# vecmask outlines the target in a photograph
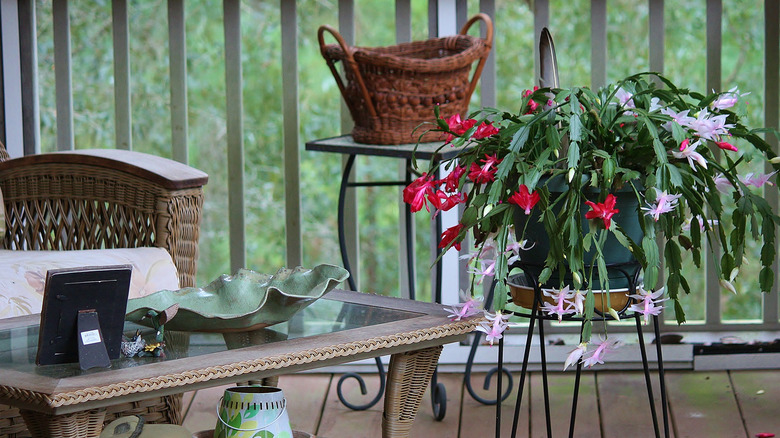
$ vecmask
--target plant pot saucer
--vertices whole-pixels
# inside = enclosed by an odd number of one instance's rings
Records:
[[[609,295],[600,290],[593,290],[595,297],[595,302],[594,309],[600,314],[609,313],[605,310],[610,307],[618,312],[624,312],[629,306],[632,300],[628,295],[632,292],[627,288],[621,288],[617,289],[610,289]],[[508,278],[506,283],[509,287],[512,302],[516,305],[528,309],[532,309],[534,301],[534,287],[530,285],[524,274],[518,274]],[[552,298],[542,294],[541,301],[552,304],[556,304]],[[551,291],[551,288],[543,288],[542,291]]]

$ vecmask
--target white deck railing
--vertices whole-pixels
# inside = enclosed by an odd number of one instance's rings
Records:
[[[40,152],[40,124],[38,93],[56,93],[57,149],[68,150],[74,148],[72,81],[79,79],[71,76],[70,12],[68,0],[54,0],[52,16],[37,16],[34,0],[2,0],[0,14],[2,21],[2,95],[0,136],[13,156]],[[231,270],[244,266],[246,261],[243,122],[242,87],[241,4],[240,0],[223,0],[223,9],[227,157],[225,161],[229,197],[228,210]],[[298,16],[304,12],[295,0],[280,0],[282,85],[284,132],[283,150],[285,182],[286,260],[288,266],[300,265],[303,258],[300,167],[301,144],[309,139],[302,139],[298,103],[301,92],[298,82]],[[185,29],[185,1],[167,0],[170,89],[170,124],[173,159],[188,162],[188,124],[187,53]],[[132,149],[131,73],[130,44],[132,40],[132,23],[128,23],[128,0],[111,0],[114,71],[114,109],[116,146]],[[706,310],[704,321],[674,329],[713,332],[740,331],[780,331],[777,288],[763,299],[760,319],[752,321],[722,321],[722,294],[712,271],[706,281]],[[764,21],[764,124],[777,128],[779,118],[780,84],[780,6],[775,0],[765,0]],[[590,0],[591,86],[606,84],[609,69],[608,30],[607,20],[609,8],[606,0]],[[723,4],[721,0],[707,0],[706,5],[706,85],[706,89],[721,90]],[[649,70],[663,71],[668,47],[675,42],[665,41],[665,5],[663,0],[649,0],[645,3],[636,3],[636,8],[647,8]],[[467,18],[467,7],[475,8],[475,3],[464,0],[429,0],[429,35],[453,33]],[[52,19],[54,40],[54,65],[38,66],[36,23]],[[496,105],[497,83],[495,58],[503,54],[493,52],[483,73],[479,105]],[[411,40],[412,0],[396,0],[394,7],[397,42]],[[555,28],[554,7],[548,0],[536,0],[532,6],[534,27],[527,30],[538,36],[542,26]],[[338,0],[338,25],[347,42],[355,42],[354,0]],[[351,199],[347,216],[352,260],[358,261],[358,225],[354,198]],[[53,68],[56,74],[56,90],[39,90],[37,79],[40,68]],[[496,0],[480,0],[478,8],[492,16],[496,9]],[[348,133],[351,122],[347,111],[342,111],[342,131]],[[456,290],[445,290],[444,302],[457,301]],[[767,197],[776,209],[779,202],[773,190]],[[501,17],[496,17],[496,32],[501,32]],[[410,275],[401,269],[400,276]]]

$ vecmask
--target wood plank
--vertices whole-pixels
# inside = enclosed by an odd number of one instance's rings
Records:
[[[278,385],[283,391],[287,400],[288,412],[292,428],[295,430],[314,434],[321,421],[321,412],[330,388],[332,375],[328,373],[317,374],[293,374],[280,376]]]
[[[735,397],[726,371],[717,372],[667,372],[667,386],[669,390],[670,407],[674,417],[674,421],[679,438],[716,436],[721,438],[736,437],[742,438],[746,436]]]
[[[438,421],[434,418],[431,397],[431,386],[429,385],[423,398],[418,413],[411,431],[411,436],[416,437],[457,438],[460,420],[460,410],[463,393],[463,381],[462,374],[453,374],[439,374],[437,378],[438,382],[444,385],[446,393],[446,411],[444,419]]]
[[[464,389],[462,407],[460,437],[480,437],[487,438],[495,436],[495,420],[496,409],[495,405],[485,405],[477,401]],[[517,397],[517,388],[519,380],[519,373],[512,373],[514,382],[512,391],[508,399],[502,402],[500,435],[504,437],[511,436],[512,425],[514,416],[515,404]],[[526,380],[518,423],[517,437],[529,437],[529,413],[528,380]],[[474,373],[471,378],[472,386],[477,395],[486,399],[496,399],[496,375],[492,379],[488,390],[482,389],[486,373]],[[507,384],[504,378],[503,386]]]
[[[548,386],[552,436],[568,436],[574,385],[576,376],[574,372],[548,372]],[[581,376],[574,436],[593,437],[599,437],[601,433],[598,418],[599,418],[598,403],[596,392],[595,374],[591,372],[583,372]],[[541,372],[531,373],[531,385],[530,390],[531,404],[531,436],[547,436],[543,389],[543,376]]]
[[[768,370],[752,371],[731,371],[730,375],[734,391],[748,436],[753,437],[760,433],[774,433],[780,435],[780,420],[778,420],[778,406],[780,406],[780,388],[777,384],[778,370]]]
[[[322,419],[316,435],[326,437],[355,438],[372,438],[381,436],[381,431],[383,404],[383,398],[375,405],[369,409],[361,411],[354,411],[343,405],[337,397],[337,383],[341,375],[334,375],[329,389],[322,415]],[[365,396],[361,395],[357,382],[353,379],[346,380],[342,387],[342,391],[347,401],[353,404],[359,404],[366,403],[372,400],[379,390],[380,382],[376,373],[362,375],[368,392]]]
[[[654,437],[654,432],[652,418],[648,402],[644,373],[640,371],[627,371],[613,372],[606,371],[597,373],[596,378],[601,416],[603,434],[603,438],[634,437]],[[651,372],[651,380],[660,433],[663,437],[663,420],[660,403],[660,393],[657,373]],[[697,437],[718,435],[696,434]],[[670,421],[670,436],[673,436],[673,432]],[[667,388],[670,386],[667,379]]]

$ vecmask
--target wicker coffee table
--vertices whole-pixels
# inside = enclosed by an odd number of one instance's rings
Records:
[[[152,395],[166,395],[243,381],[252,380],[391,354],[383,419],[383,437],[404,437],[408,436],[426,387],[435,368],[443,344],[463,340],[474,328],[476,320],[450,321],[440,305],[347,291],[332,291],[286,323],[253,332],[226,336],[212,333],[170,333],[165,358],[121,358],[112,362],[112,368],[81,371],[77,364],[38,367],[34,364],[38,340],[38,315],[0,320],[0,402],[19,407],[34,437],[95,437],[99,435],[107,408],[148,398]],[[128,323],[125,328],[131,334],[139,327]]]

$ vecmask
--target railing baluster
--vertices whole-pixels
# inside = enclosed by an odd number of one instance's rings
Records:
[[[25,0],[14,3],[10,1],[8,7],[18,7],[18,21],[11,25],[12,29],[18,23],[18,41],[19,45],[18,62],[17,79],[22,87],[12,87],[9,91],[14,94],[20,96],[21,113],[17,112],[18,107],[11,111],[17,118],[20,113],[22,119],[17,122],[11,121],[11,123],[1,127],[4,133],[16,138],[24,155],[40,153],[40,118],[38,100],[38,69],[37,46],[36,11],[35,0]],[[21,130],[16,134],[7,130],[6,126],[21,126]],[[14,144],[6,144],[13,156],[21,155],[13,152]],[[4,22],[2,26],[8,26],[9,22]],[[0,108],[0,115],[5,111]],[[5,35],[2,36],[5,44]],[[2,102],[3,107],[6,102]]]
[[[780,6],[776,0],[765,0],[765,20],[764,27],[765,31],[764,94],[764,105],[765,126],[777,129],[780,128],[780,110],[778,106],[780,98]],[[780,263],[776,257],[773,265],[775,280],[772,293],[763,295],[763,321],[765,325],[778,325],[779,319],[778,313],[780,288],[777,277],[780,272]],[[777,190],[767,189],[765,195],[773,210],[777,211],[779,206]],[[772,135],[767,135],[766,138],[777,153],[778,147],[778,139]],[[778,243],[775,242],[775,254],[778,254]],[[767,167],[764,172],[772,172],[771,167]]]
[[[129,25],[127,0],[112,0],[112,9],[113,47],[114,69],[115,125],[115,142],[118,149],[132,150],[132,120],[130,74],[129,43]]]
[[[20,48],[20,61],[22,104],[22,119],[21,123],[24,140],[24,155],[40,153],[40,117],[38,99],[38,73],[36,8],[34,0],[18,1],[20,30],[19,38]]]
[[[398,259],[399,273],[398,277],[399,285],[399,296],[403,298],[410,298],[411,294],[411,289],[409,285],[410,280],[415,281],[416,277],[416,271],[414,263],[411,267],[407,261],[407,255],[405,249],[410,247],[414,253],[414,237],[407,243],[407,233],[403,231],[411,226],[409,235],[413,237],[416,229],[413,216],[407,223],[406,210],[406,205],[402,199],[402,192],[403,188],[399,188],[397,201],[399,216],[399,244]],[[412,14],[411,7],[411,0],[396,0],[395,4],[396,32],[396,43],[410,42],[412,39],[411,18]],[[399,160],[398,165],[398,175],[399,181],[406,177],[406,160]]]
[[[649,24],[649,67],[651,71],[658,72],[664,72],[665,32],[664,9],[664,0],[649,0],[648,6]]]
[[[707,0],[706,7],[706,15],[707,19],[706,26],[707,51],[706,68],[706,90],[721,90],[722,22],[722,0]],[[715,269],[706,269],[705,325],[714,326],[722,322],[719,280]],[[720,248],[714,247],[715,256],[706,258],[703,265],[708,266],[714,260],[720,260]]]
[[[496,78],[496,56],[494,47],[491,51],[481,74],[479,87],[481,100],[480,106],[497,107]],[[480,11],[486,14],[496,21],[496,9],[495,0],[480,0]],[[485,32],[482,30],[480,36],[485,37]],[[537,0],[536,3],[540,3],[547,0]],[[465,283],[466,279],[461,280]]]
[[[246,267],[246,259],[244,199],[244,155],[243,132],[243,101],[242,94],[243,82],[241,60],[241,33],[240,0],[223,0],[223,20],[225,44],[225,64],[227,128],[227,152],[230,237],[230,260],[231,272],[236,272],[239,268]],[[282,4],[293,3],[282,0]],[[290,219],[288,214],[288,229]]]
[[[53,31],[55,78],[57,121],[57,149],[61,151],[74,149],[73,115],[71,71],[71,47],[70,24],[68,0],[59,0],[52,3],[53,13]]]
[[[185,22],[185,10],[184,0],[168,0],[169,51],[170,77],[170,92],[172,147],[172,155],[175,160],[184,163],[188,163],[187,151],[188,147],[187,94],[187,64]]]
[[[607,0],[591,0],[591,87],[595,89],[605,85],[607,80]]]
[[[302,255],[300,185],[299,127],[298,90],[298,65],[297,10],[296,1],[280,0],[281,6],[282,41],[283,102],[284,126],[285,200],[287,263],[289,267],[302,265]]]

